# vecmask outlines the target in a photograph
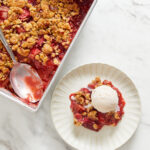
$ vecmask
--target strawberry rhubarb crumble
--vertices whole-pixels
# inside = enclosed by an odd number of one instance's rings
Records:
[[[92,4],[93,0],[2,0],[0,3],[0,26],[4,34],[18,61],[24,63],[30,64],[37,71],[43,82],[44,86],[44,90],[50,82],[66,52],[88,10]],[[0,87],[6,88],[8,91],[14,92],[10,84],[9,78],[9,74],[11,69],[13,65],[12,61],[9,56],[1,42],[0,45]],[[27,103],[29,102],[23,101]]]
[[[116,126],[120,120],[121,120],[124,113],[124,110],[125,102],[120,91],[109,81],[105,80],[102,82],[99,77],[96,77],[88,86],[87,88],[82,88],[77,92],[71,94],[70,96],[71,106],[70,106],[74,116],[74,124],[78,126],[82,126],[89,129],[96,131],[98,131],[105,125],[107,125]],[[100,90],[98,90],[98,94],[96,94],[96,89],[97,89],[100,88]],[[109,95],[110,92],[114,96]]]

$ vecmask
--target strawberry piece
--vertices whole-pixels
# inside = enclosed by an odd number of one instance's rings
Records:
[[[104,80],[103,83],[103,85],[108,85],[112,87],[112,83],[110,81]]]
[[[79,121],[77,122],[80,122],[81,124],[84,123],[84,118],[80,113],[76,113],[75,115],[74,113],[74,117]]]
[[[62,54],[59,54],[59,58],[62,60],[65,54],[64,53],[60,53]]]
[[[3,29],[7,30],[10,30],[12,26],[10,24],[9,26],[7,26]]]
[[[7,12],[8,12],[9,8],[5,6],[1,6],[0,9],[0,11]]]
[[[47,62],[47,66],[54,66],[55,65],[52,60],[48,60]]]
[[[42,37],[38,40],[37,45],[38,46],[42,46],[42,45],[44,41],[44,37]]]
[[[24,21],[28,19],[29,19],[30,15],[30,14],[29,10],[25,9],[24,8],[23,13],[18,17],[23,21]]]
[[[0,9],[0,20],[4,20],[8,18],[8,9],[9,11],[8,7],[4,6],[1,6]]]
[[[83,125],[84,127],[95,131],[99,131],[103,126],[102,124],[98,124],[94,121],[91,120],[87,118],[84,118],[84,122]],[[99,127],[96,129],[94,129],[93,126],[95,124]]]
[[[93,84],[88,84],[88,88],[93,89],[95,89],[95,85]]]
[[[7,19],[8,15],[8,14],[9,13],[0,11],[0,19],[3,20]]]
[[[82,91],[86,93],[90,93],[89,89],[85,88],[81,88],[81,92]]]
[[[35,5],[36,4],[36,0],[28,0],[29,3]]]
[[[57,68],[57,67],[53,62],[49,60],[46,65],[44,65],[40,62],[33,59],[33,62],[36,69],[39,75],[43,81],[48,82],[52,79],[53,75],[54,75]]]
[[[75,112],[81,113],[85,111],[85,108],[82,106],[78,104],[74,101],[71,101],[71,108],[74,113],[77,113]]]
[[[17,27],[16,29],[17,33],[20,33],[18,34],[26,32],[24,28],[22,27]]]
[[[41,51],[37,48],[32,48],[29,56],[30,58],[34,58],[35,56],[36,55],[40,53]]]
[[[79,120],[82,119],[82,115],[78,113],[77,113],[73,116],[75,116],[75,118]]]

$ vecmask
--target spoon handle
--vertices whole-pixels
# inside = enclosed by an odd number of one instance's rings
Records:
[[[5,47],[10,56],[14,63],[16,63],[16,60],[11,48],[9,46],[7,42],[1,29],[0,30],[0,39],[3,44]]]

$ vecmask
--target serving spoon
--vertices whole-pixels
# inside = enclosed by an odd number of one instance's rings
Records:
[[[13,53],[7,42],[1,29],[0,30],[0,39],[3,44],[4,45],[12,60],[14,65],[13,66],[10,73],[10,82],[12,86],[12,87],[17,95],[21,98],[26,99],[30,102],[34,103],[39,101],[43,94],[43,84],[41,79],[38,74],[30,65],[22,63],[17,62]]]

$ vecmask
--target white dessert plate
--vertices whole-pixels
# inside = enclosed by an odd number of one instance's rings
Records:
[[[137,89],[133,83],[126,74],[112,66],[106,64],[96,63],[88,64],[76,68],[71,71],[63,77],[56,87],[53,94],[51,104],[51,111],[52,119],[56,129],[63,140],[73,147],[80,150],[114,150],[118,148],[130,139],[137,127],[140,120],[141,112],[141,107],[139,95]],[[76,127],[73,122],[73,115],[70,109],[70,104],[69,95],[74,92],[78,91],[81,87],[85,87],[98,75],[103,81],[105,79],[111,81],[121,92],[125,100],[126,104],[124,109],[125,113],[122,119],[116,127],[106,126],[102,128],[99,132],[92,131],[83,127]]]

